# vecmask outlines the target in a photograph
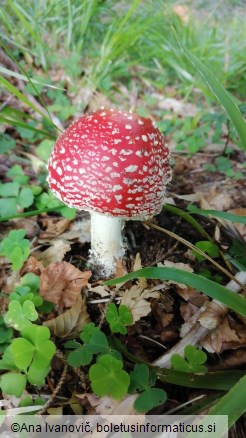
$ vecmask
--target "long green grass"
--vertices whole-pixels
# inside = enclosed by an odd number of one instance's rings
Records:
[[[208,62],[208,67],[227,88],[237,93],[239,97],[245,95],[244,81],[246,77],[245,66],[246,32],[242,15],[237,15],[224,19],[223,24],[218,18],[203,14],[201,19],[188,7],[188,23],[183,22],[173,10],[175,2],[158,0],[150,1],[136,0],[130,3],[126,1],[118,2],[111,0],[105,1],[56,1],[31,2],[7,0],[3,2],[0,10],[2,39],[15,54],[17,58],[21,56],[41,67],[46,71],[51,68],[63,68],[67,74],[78,81],[77,86],[81,85],[81,75],[95,87],[110,91],[117,80],[131,82],[132,73],[136,66],[142,66],[142,79],[147,79],[160,87],[170,84],[176,84],[184,94],[191,87],[201,86],[194,69],[190,67],[189,61],[181,54],[176,39],[172,36],[171,27],[175,28],[181,43],[203,62]],[[204,89],[205,94],[209,95],[208,91]]]

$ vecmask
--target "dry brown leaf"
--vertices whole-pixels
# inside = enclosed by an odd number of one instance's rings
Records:
[[[11,271],[9,275],[5,278],[3,283],[1,286],[1,291],[4,293],[8,293],[6,294],[13,292],[13,289],[16,287],[20,280],[20,272],[18,271]]]
[[[121,259],[116,262],[115,275],[115,277],[118,278],[123,276],[127,274],[127,271],[125,267],[123,259]]]
[[[206,336],[205,337],[201,343],[202,347],[206,349],[209,353],[220,353],[222,350],[222,346],[223,342],[231,342],[231,341],[240,343],[240,340],[235,330],[231,329],[231,328],[226,317],[223,321],[215,330],[213,330]]]
[[[44,268],[43,264],[39,261],[33,256],[30,256],[24,264],[20,272],[21,277],[27,273],[32,273],[39,276]]]
[[[90,323],[90,318],[88,314],[86,305],[85,300],[80,295],[76,302],[70,309],[66,311],[62,314],[57,317],[44,322],[43,325],[47,326],[50,330],[52,336],[56,336],[62,338],[74,338],[78,336],[82,329],[84,325]]]
[[[90,294],[94,292],[101,296],[102,298],[111,296],[110,295],[110,290],[108,286],[104,285],[98,285],[93,287],[91,284],[88,284],[88,289]]]
[[[155,290],[143,290],[139,283],[131,287],[130,289],[125,291],[121,301],[121,303],[128,307],[132,314],[134,323],[140,319],[141,317],[146,316],[150,313],[151,309],[151,304],[146,300],[149,298],[159,298],[159,293]]]
[[[60,308],[67,307],[71,307],[77,300],[80,294],[82,288],[86,286],[91,275],[90,271],[81,272],[81,271],[71,264],[66,262],[56,262],[51,264],[42,271],[40,278],[40,296],[50,302],[57,304]]]
[[[64,233],[63,233],[62,237],[66,240],[70,241],[75,240],[79,240],[80,243],[83,243],[90,242],[91,238],[91,221],[89,217],[87,212],[83,212],[85,216],[82,220],[76,221],[71,224],[69,230]]]
[[[238,350],[230,351],[225,352],[222,356],[219,357],[219,361],[216,363],[210,364],[209,369],[209,371],[216,371],[232,369],[238,369],[245,365],[246,363],[246,349],[244,348],[239,348]]]
[[[134,272],[138,270],[142,269],[142,267],[141,258],[139,253],[137,253],[135,259],[133,267],[133,272]],[[143,289],[147,287],[147,282],[146,278],[140,278],[138,279],[139,285],[139,287]]]
[[[223,193],[219,192],[215,186],[213,186],[208,192],[201,197],[200,204],[200,208],[205,210],[210,209],[214,209],[222,211],[226,211],[230,208],[233,201],[232,199],[229,191],[227,192],[223,191]]]
[[[207,304],[207,307],[205,311],[199,316],[198,320],[202,326],[209,329],[210,330],[214,329],[219,326],[224,319],[226,314],[228,313],[228,308],[223,304],[216,300],[213,300]]]
[[[71,248],[70,244],[62,239],[52,240],[52,246],[50,246],[47,250],[43,251],[37,251],[33,252],[33,254],[38,260],[42,262],[44,266],[47,266],[53,262],[63,261],[64,256]]]
[[[83,402],[86,398],[94,409],[94,412],[98,415],[104,416],[107,415],[139,415],[135,410],[133,405],[135,401],[139,394],[130,395],[126,395],[124,399],[119,401],[107,396],[103,397],[98,397],[93,394],[87,393],[83,394],[76,394],[76,397]]]
[[[246,225],[244,224],[234,222],[233,225],[236,229],[241,235],[241,236],[245,238],[246,241]],[[232,209],[228,211],[230,213],[241,216],[246,216],[246,208],[235,208],[237,209]]]
[[[50,217],[49,217],[42,219],[42,223],[45,228],[45,231],[41,233],[40,234],[39,238],[42,240],[48,239],[52,239],[52,238],[60,235],[65,232],[68,228],[71,221],[66,218],[59,218],[58,220]]]
[[[193,270],[189,264],[178,262],[177,263],[166,260],[165,259],[164,263],[158,263],[157,266],[160,267],[170,267],[174,268],[181,269],[188,272],[193,272]],[[184,289],[187,290],[188,288],[185,284],[179,283],[172,280],[169,280],[164,283],[169,284],[173,284],[177,285],[180,289]]]

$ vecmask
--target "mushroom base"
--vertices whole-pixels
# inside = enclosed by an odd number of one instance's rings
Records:
[[[99,277],[107,277],[113,275],[115,272],[116,266],[116,262],[122,258],[125,252],[122,237],[122,233],[123,223],[122,219],[108,216],[95,212],[91,212],[91,246],[89,262],[94,265]]]

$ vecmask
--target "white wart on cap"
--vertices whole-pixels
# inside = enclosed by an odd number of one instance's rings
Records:
[[[101,109],[80,118],[70,125],[57,141],[51,153],[48,165],[49,174],[48,181],[52,192],[68,206],[116,218],[125,219],[147,219],[160,212],[164,200],[166,187],[171,178],[171,173],[169,151],[159,130],[151,120],[134,114],[112,109]],[[113,255],[113,265],[119,257]],[[124,253],[121,248],[120,257]],[[92,253],[95,251],[92,244]],[[120,246],[122,247],[122,242],[120,238]]]

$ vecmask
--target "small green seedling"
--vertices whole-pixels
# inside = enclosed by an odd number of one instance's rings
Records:
[[[38,314],[32,301],[28,300],[24,301],[22,305],[18,300],[14,300],[9,302],[8,310],[4,316],[4,322],[8,325],[12,327],[16,330],[22,331],[26,327],[32,325],[30,321],[36,321],[38,318]]]
[[[126,326],[131,325],[133,322],[132,314],[131,313],[127,306],[123,305],[120,305],[118,309],[114,303],[110,303],[107,310],[105,317],[110,326],[111,333],[115,333],[126,334],[127,332]]]
[[[215,159],[215,164],[204,164],[204,168],[209,171],[222,173],[226,175],[226,177],[237,179],[239,179],[243,178],[243,173],[239,171],[235,171],[233,168],[233,163],[228,156],[220,156]]]
[[[36,308],[43,304],[43,300],[38,294],[39,287],[40,283],[40,281],[39,277],[32,273],[27,273],[26,275],[22,277],[19,287],[18,285],[14,290],[9,296],[10,301],[14,301],[14,300],[18,301],[22,304],[26,301],[28,300],[32,302]]]
[[[155,407],[165,403],[167,396],[166,392],[162,389],[157,388],[153,388],[156,382],[156,374],[154,370],[150,370],[146,364],[135,364],[134,369],[130,374],[131,381],[129,389],[129,393],[142,392],[135,401],[134,406],[137,411],[145,413],[149,411]]]
[[[246,266],[246,258],[245,243],[239,240],[235,239],[234,239],[228,251],[229,254],[233,257],[235,261],[240,263],[241,267],[240,270],[245,270]]]
[[[10,168],[7,172],[7,176],[15,182],[20,183],[18,184],[24,185],[28,183],[29,179],[29,177],[28,176],[24,174],[22,167],[19,165],[14,165],[14,166]]]
[[[21,187],[20,183],[16,181],[7,183],[0,184],[0,216],[4,217],[5,216],[9,216],[14,215],[18,212],[18,207],[22,208],[26,208],[32,205],[34,200],[32,189],[29,187]]]
[[[11,344],[6,349],[0,362],[0,369],[11,371],[1,375],[0,386],[3,392],[10,395],[14,395],[20,397],[25,388],[27,381],[34,385],[43,385],[45,378],[49,372],[50,368],[50,364],[56,350],[55,344],[50,339],[50,333],[47,327],[31,324],[23,329],[21,333],[22,336],[13,340]]]
[[[12,270],[19,270],[30,255],[30,244],[28,240],[24,238],[26,232],[23,228],[19,230],[14,230],[10,231],[7,237],[3,239],[3,240],[0,244],[0,256],[6,256],[12,264]]]
[[[95,354],[106,354],[104,353],[114,354],[114,351],[110,347],[106,336],[97,326],[96,328],[94,323],[90,323],[85,326],[80,334],[80,338],[83,342],[83,344],[74,340],[66,342],[64,346],[69,349],[75,349],[68,354],[68,364],[74,367],[84,366],[90,364]]]
[[[47,208],[56,208],[58,209],[60,214],[65,217],[69,219],[73,219],[74,218],[76,213],[76,209],[68,207],[65,205],[60,201],[52,194],[51,189],[46,192],[41,194],[35,198],[35,203],[38,209],[43,210]]]
[[[196,243],[195,246],[196,247],[201,250],[205,253],[209,255],[211,258],[215,258],[219,256],[219,248],[215,243],[208,241],[200,241]],[[205,260],[205,257],[193,250],[193,253],[197,260],[201,261]]]
[[[207,359],[206,353],[198,349],[191,345],[187,345],[184,350],[185,358],[182,357],[178,354],[172,354],[171,360],[172,366],[174,370],[187,373],[206,373],[207,369],[204,364]]]
[[[91,366],[89,372],[89,379],[90,379],[92,388],[95,394],[99,396],[103,396],[108,395],[114,398],[119,399],[123,398],[127,393],[130,382],[130,377],[128,373],[123,370],[123,364],[122,360],[119,360],[109,354],[106,354],[99,357],[96,364]]]

